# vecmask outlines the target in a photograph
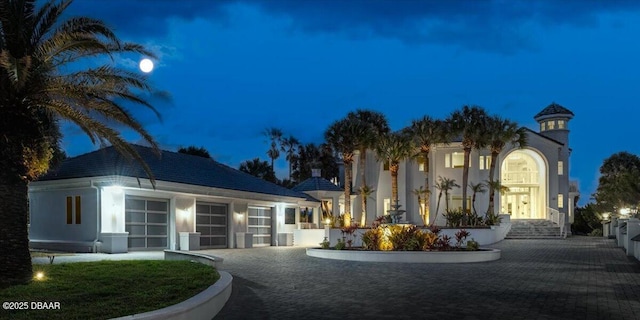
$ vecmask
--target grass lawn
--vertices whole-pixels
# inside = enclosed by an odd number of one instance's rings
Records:
[[[219,279],[219,275],[214,268],[198,263],[185,261],[141,260],[133,261],[109,261],[38,265],[34,265],[34,274],[41,270],[45,275],[42,280],[34,280],[28,285],[16,286],[0,290],[0,302],[29,302],[29,308],[32,302],[59,302],[60,310],[8,310],[0,309],[0,319],[105,319],[155,310],[181,302],[203,291]]]

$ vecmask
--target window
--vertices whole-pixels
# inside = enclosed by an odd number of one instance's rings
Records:
[[[295,208],[285,208],[285,216],[284,214],[285,220],[285,224],[295,224]],[[302,210],[301,208],[301,212],[302,214]]]
[[[565,121],[563,120],[559,120],[557,121],[558,127],[558,129],[565,129]]]
[[[313,208],[310,208],[306,207],[304,208],[300,208],[300,215],[299,222],[304,223],[314,222],[313,221]]]
[[[545,122],[541,122],[540,125],[540,131],[545,131],[546,129],[546,124]]]
[[[73,196],[67,196],[66,199],[66,224],[73,224],[73,220],[74,210],[75,212],[75,224],[81,224],[81,197],[79,196],[71,197]],[[74,197],[75,199],[75,207],[74,204]]]
[[[429,167],[429,163],[428,158],[427,158],[423,156],[419,156],[417,160],[418,164],[418,170],[422,172],[428,172],[429,170],[428,165]]]
[[[563,165],[563,161],[558,161],[558,175],[562,175],[564,174]]]
[[[451,196],[450,209],[451,210],[462,210],[462,196]],[[471,197],[467,195],[467,210],[471,211]]]
[[[464,153],[460,152],[453,152],[453,153],[445,155],[445,167],[448,168],[463,168],[464,164]]]
[[[389,171],[390,169],[390,165],[389,161],[385,161],[383,165],[383,170],[385,171]]]
[[[555,121],[553,120],[551,120],[547,122],[548,129],[551,130],[555,129]]]
[[[482,170],[488,170],[490,169],[491,161],[491,156],[480,156],[479,159],[479,169]]]
[[[388,213],[388,211],[391,210],[390,203],[391,205],[391,199],[389,198],[385,198],[383,202],[384,209],[383,210],[383,215],[389,214]]]
[[[562,208],[565,206],[563,205],[564,199],[563,194],[558,194],[558,198],[557,196],[558,202],[558,208]]]

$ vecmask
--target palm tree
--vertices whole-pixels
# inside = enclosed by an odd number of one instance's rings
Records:
[[[398,203],[398,174],[400,162],[412,156],[413,150],[413,145],[409,136],[402,132],[393,132],[395,133],[390,133],[381,137],[376,147],[376,151],[378,160],[384,163],[389,163],[389,170],[391,175],[392,191],[392,203]]]
[[[189,146],[187,147],[180,147],[177,152],[179,153],[193,155],[205,158],[213,159],[212,158],[209,152],[203,147]]]
[[[489,178],[490,183],[495,180],[495,168],[498,156],[503,150],[507,143],[523,148],[527,145],[527,140],[526,129],[523,127],[519,127],[517,123],[495,116],[488,119],[487,130],[489,133],[489,148],[491,152],[491,156]],[[488,183],[490,199],[487,212],[494,214],[494,193],[493,184]]]
[[[389,133],[390,129],[386,117],[381,113],[375,111],[358,109],[354,112],[350,112],[347,116],[358,128],[359,133],[356,137],[357,150],[359,151],[359,170],[361,179],[359,188],[357,188],[362,195],[362,190],[371,187],[367,185],[365,172],[366,168],[366,153],[368,149],[374,148],[381,136]],[[362,208],[362,214],[366,214],[366,208]],[[362,217],[360,221],[366,221],[366,217]]]
[[[270,147],[267,153],[268,156],[271,160],[271,170],[274,171],[275,176],[274,163],[275,159],[279,158],[280,154],[280,147],[279,147],[282,143],[282,138],[283,134],[281,130],[277,128],[272,127],[266,129],[262,134],[270,140]]]
[[[429,211],[427,207],[425,206],[427,206],[429,202],[428,198],[430,194],[431,191],[429,189],[425,189],[422,185],[417,189],[415,189],[411,192],[415,195],[416,195],[419,207],[419,212],[423,219],[423,224],[428,225],[429,223]]]
[[[464,152],[463,177],[463,185],[467,186],[468,182],[470,155],[473,148],[480,149],[486,146],[488,142],[486,125],[488,116],[485,110],[477,106],[463,106],[462,110],[454,111],[448,120],[450,124],[453,133],[459,135],[462,139],[462,144]],[[464,187],[462,197],[462,210],[466,215],[467,209],[467,188]]]
[[[485,181],[487,186],[488,186],[490,191],[489,196],[489,201],[490,205],[493,205],[494,201],[495,192],[497,191],[502,195],[509,191],[508,187],[501,184],[500,180],[496,180],[492,181],[490,180],[486,180],[488,181]],[[487,211],[487,215],[495,215],[495,211]]]
[[[277,182],[277,180],[273,174],[273,171],[267,161],[263,161],[258,158],[254,158],[253,160],[248,160],[241,163],[239,167],[239,170],[264,180],[271,182]]]
[[[439,212],[439,207],[441,198],[443,193],[445,194],[445,201],[446,207],[445,211],[449,211],[449,191],[455,187],[460,187],[455,181],[455,179],[444,178],[438,175],[438,180],[434,187],[439,190],[438,200],[437,204],[436,213],[433,223],[434,225],[437,219]]]
[[[440,143],[449,144],[452,138],[450,134],[451,130],[448,130],[447,125],[444,121],[434,119],[428,116],[425,116],[418,120],[413,120],[411,125],[406,129],[408,133],[412,138],[419,149],[419,153],[424,162],[425,184],[426,192],[430,195],[429,184],[429,154],[432,146]],[[425,197],[424,216],[428,219],[430,207],[429,197]],[[429,222],[425,219],[425,223]]]
[[[27,197],[28,183],[47,170],[49,162],[58,149],[59,127],[58,121],[63,119],[80,127],[94,143],[109,144],[127,157],[141,162],[151,182],[155,184],[152,173],[139,155],[112,126],[116,125],[134,130],[158,152],[157,143],[125,106],[141,105],[160,115],[147,100],[147,95],[154,92],[145,76],[116,67],[112,63],[113,59],[103,59],[119,53],[140,54],[155,58],[153,54],[137,44],[121,42],[102,21],[86,17],[68,17],[66,10],[72,1],[47,1],[36,9],[35,0],[3,0],[0,5],[0,169],[0,251],[0,286],[28,283],[33,277],[27,229]],[[109,62],[94,68],[80,62],[89,60]]]
[[[281,140],[281,149],[286,155],[286,159],[289,164],[289,180],[293,179],[292,178],[292,165],[295,159],[296,153],[300,146],[300,142],[296,138],[290,135],[288,137]]]
[[[475,206],[476,197],[477,193],[484,193],[487,191],[486,186],[484,183],[480,183],[474,184],[473,182],[469,182],[469,187],[473,193],[472,198],[472,205],[473,211],[477,216],[477,212]]]
[[[357,146],[356,141],[356,136],[359,134],[358,127],[354,122],[347,118],[333,122],[325,132],[325,139],[330,146],[341,155],[344,165],[344,187],[345,207],[344,218],[345,226],[349,226],[351,219],[351,194],[352,166],[354,158],[354,152]]]
[[[362,213],[361,217],[360,226],[364,226],[366,225],[367,207],[367,199],[376,191],[371,187],[366,185],[359,187],[358,191],[361,197],[362,205]]]

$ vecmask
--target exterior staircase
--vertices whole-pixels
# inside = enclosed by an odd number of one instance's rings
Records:
[[[540,219],[532,219],[528,220],[511,220],[511,228],[505,238],[508,239],[562,239],[560,231],[560,226],[548,220]]]

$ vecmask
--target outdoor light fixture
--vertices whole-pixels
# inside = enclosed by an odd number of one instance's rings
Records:
[[[607,220],[609,219],[610,213],[606,212],[602,214],[603,220]]]
[[[328,225],[329,225],[331,221],[330,222],[330,218],[326,218],[325,220],[325,224]]]
[[[44,277],[44,273],[42,272],[37,272],[35,278],[38,280],[42,280]]]
[[[115,186],[108,187],[112,194],[121,194],[123,190],[121,186],[117,185],[113,185]]]
[[[624,216],[628,216],[631,211],[630,208],[621,208],[619,212],[620,212],[620,214]]]

